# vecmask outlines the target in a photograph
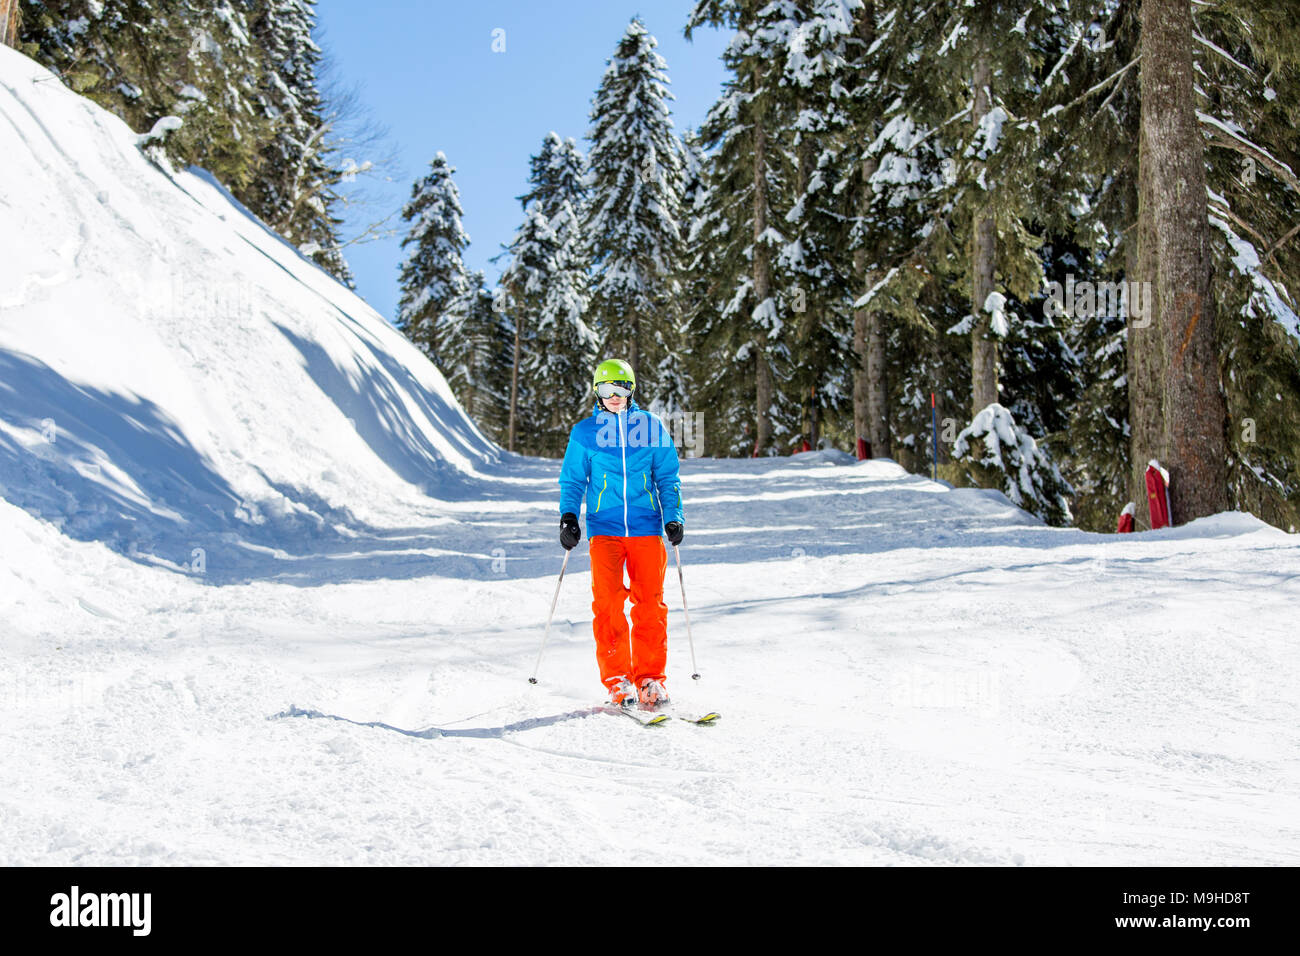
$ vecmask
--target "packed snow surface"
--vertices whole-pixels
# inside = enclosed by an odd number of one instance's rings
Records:
[[[718,725],[644,727],[602,712],[590,623],[590,578],[585,539],[570,557],[537,686],[528,684],[559,573],[557,460],[527,459],[498,450],[467,420],[439,374],[373,311],[260,226],[199,171],[164,173],[143,156],[131,131],[10,50],[0,48],[1,259],[0,338],[0,864],[38,864],[852,864],[1300,864],[1300,680],[1293,609],[1300,603],[1298,539],[1241,514],[1224,514],[1162,531],[1106,536],[1046,527],[993,491],[961,490],[831,450],[767,460],[682,460],[686,536],[679,550],[700,678],[694,683],[676,566],[669,555],[669,688],[684,711],[720,710]]]

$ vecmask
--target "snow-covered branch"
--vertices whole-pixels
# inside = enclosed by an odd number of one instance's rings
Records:
[[[1300,194],[1300,180],[1290,166],[1275,157],[1262,147],[1242,136],[1235,130],[1217,118],[1198,110],[1196,113],[1198,120],[1210,129],[1210,143],[1232,149],[1257,159],[1276,174],[1287,185]]]

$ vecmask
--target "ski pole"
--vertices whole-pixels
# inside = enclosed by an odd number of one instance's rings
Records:
[[[691,676],[693,680],[699,680],[700,676],[696,662],[695,653],[686,598],[680,557],[677,546],[673,544],[673,550],[676,562],[681,588],[683,603],[683,609],[685,617],[691,656],[693,672]]]
[[[529,677],[529,684],[538,684],[537,675],[549,634],[560,588],[571,550],[566,549],[563,561],[552,602],[542,642],[532,676]]]

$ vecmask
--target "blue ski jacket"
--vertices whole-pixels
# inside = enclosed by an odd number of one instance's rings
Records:
[[[618,415],[601,409],[599,401],[593,402],[593,414],[572,427],[560,474],[560,514],[577,514],[585,491],[587,512],[586,529],[589,538],[594,535],[641,536],[661,534],[663,526],[673,520],[685,525],[680,492],[678,455],[667,428],[660,417],[639,407],[631,397],[625,410]]]

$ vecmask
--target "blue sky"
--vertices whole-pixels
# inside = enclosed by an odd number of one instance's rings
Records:
[[[512,237],[523,216],[517,197],[526,192],[529,161],[549,131],[575,138],[585,155],[590,104],[610,57],[631,18],[638,14],[658,41],[671,81],[673,120],[678,133],[700,124],[727,77],[720,58],[728,36],[710,28],[697,31],[689,43],[681,33],[694,0],[479,0],[473,3],[444,0],[318,0],[318,39],[332,63],[337,83],[356,88],[362,109],[388,132],[383,147],[355,154],[358,162],[392,152],[394,164],[361,182],[370,204],[348,210],[343,235],[349,237],[400,208],[438,150],[453,164],[471,243],[465,254],[469,268],[483,269],[492,284],[505,261],[489,262]],[[398,269],[404,256],[399,237],[350,246],[345,250],[361,295],[392,322],[398,296]],[[504,41],[504,52],[493,52],[494,36]],[[405,227],[396,214],[388,226]]]

